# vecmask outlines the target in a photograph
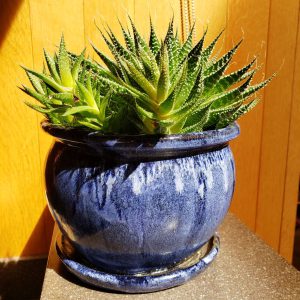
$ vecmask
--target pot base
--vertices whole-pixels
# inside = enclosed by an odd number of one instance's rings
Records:
[[[78,255],[72,245],[63,237],[59,235],[56,242],[56,251],[62,262],[70,272],[84,282],[97,287],[127,293],[142,293],[158,291],[166,289],[180,285],[204,271],[209,264],[214,260],[219,250],[220,243],[219,241],[219,237],[215,234],[207,243],[186,259],[175,265],[169,268],[161,269],[148,272],[131,275],[109,273],[98,268],[96,269]]]

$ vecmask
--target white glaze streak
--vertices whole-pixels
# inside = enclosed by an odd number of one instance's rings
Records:
[[[178,165],[176,164],[174,167],[175,186],[176,190],[177,193],[181,194],[181,193],[184,189],[184,185],[183,181],[181,177],[181,170],[180,170]]]
[[[219,166],[224,182],[224,190],[228,192],[228,172],[224,155],[222,150],[215,153],[202,154],[201,160],[196,162],[194,157],[188,157],[174,160],[176,161],[169,160],[162,162],[158,161],[153,163],[148,163],[147,166],[142,162],[138,167],[129,177],[131,181],[133,191],[135,195],[140,195],[144,188],[151,185],[153,181],[157,181],[164,180],[159,176],[166,170],[172,170],[174,175],[174,185],[176,190],[180,195],[184,190],[184,182],[186,182],[186,178],[190,178],[195,186],[199,186],[197,190],[200,197],[204,197],[204,183],[199,181],[199,172],[203,173],[203,178],[207,189],[212,189],[214,184],[214,178],[213,171],[216,166]]]

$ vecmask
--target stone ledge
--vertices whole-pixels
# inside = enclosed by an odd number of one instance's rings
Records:
[[[191,281],[181,286],[159,292],[146,294],[124,294],[109,292],[92,288],[80,282],[65,269],[60,262],[55,251],[54,243],[57,232],[57,227],[55,227],[44,281],[41,299],[48,300],[85,299],[83,300],[103,299],[108,300],[112,299],[116,300],[120,299],[167,300],[187,299],[191,300],[198,299],[290,299],[300,299],[300,272],[290,265],[261,240],[247,229],[234,215],[228,214],[223,223],[219,229],[221,244],[220,252],[217,258],[207,270]]]

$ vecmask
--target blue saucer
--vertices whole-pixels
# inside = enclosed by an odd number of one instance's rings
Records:
[[[88,262],[81,258],[67,239],[59,235],[56,242],[56,249],[59,257],[68,270],[84,282],[97,287],[127,293],[141,293],[152,292],[166,289],[180,285],[204,271],[209,264],[214,260],[219,250],[219,237],[215,234],[208,242],[191,256],[176,265],[169,268],[157,270],[150,272],[130,275],[110,273],[91,267]]]

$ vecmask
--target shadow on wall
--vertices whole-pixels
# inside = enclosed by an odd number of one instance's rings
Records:
[[[54,223],[51,215],[47,206],[46,205],[28,240],[21,253],[20,257],[26,257],[39,256],[43,255],[47,256],[49,251]],[[39,247],[36,246],[44,241],[43,245],[39,245]]]
[[[6,262],[0,260],[0,300],[25,299],[39,299],[40,297],[43,282],[47,259],[45,258],[43,259],[38,259],[22,261],[12,261]]]
[[[21,257],[28,258],[25,260],[12,260],[0,259],[0,300],[23,299],[39,299],[42,287],[47,260],[47,257],[51,241],[53,225],[53,220],[46,205],[21,254]],[[45,243],[39,247],[37,247],[37,243],[41,243],[42,240]],[[30,259],[34,254],[42,258],[36,258]],[[41,253],[35,251],[38,248]],[[44,239],[41,239],[41,234]]]
[[[24,0],[12,0],[6,1],[4,0],[0,0],[0,49],[5,38],[6,36],[19,8],[23,1]]]

